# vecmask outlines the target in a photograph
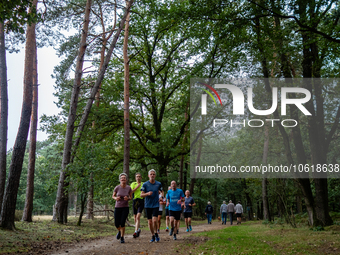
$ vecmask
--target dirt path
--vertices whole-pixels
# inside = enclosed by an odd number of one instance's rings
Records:
[[[63,246],[63,248],[59,250],[44,254],[60,255],[61,254],[97,255],[130,254],[142,254],[146,255],[157,254],[182,254],[180,245],[187,243],[195,244],[204,242],[208,239],[204,237],[196,237],[191,235],[194,233],[222,229],[231,225],[221,225],[221,222],[213,222],[211,225],[205,224],[194,226],[191,232],[186,232],[186,228],[180,228],[176,241],[174,241],[172,236],[169,236],[169,233],[162,230],[160,234],[160,243],[149,243],[151,236],[150,231],[145,228],[142,232],[140,237],[135,239],[132,235],[125,235],[125,244],[121,244],[116,238],[115,236],[108,237],[96,240],[92,240],[87,242],[82,241],[76,244],[73,244],[67,247]]]

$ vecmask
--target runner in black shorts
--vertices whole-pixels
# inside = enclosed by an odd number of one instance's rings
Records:
[[[141,197],[141,188],[143,184],[143,182],[141,182],[142,178],[141,174],[139,173],[137,173],[135,174],[136,182],[134,182],[130,185],[133,193],[133,208],[135,227],[135,232],[133,235],[134,239],[135,238],[139,236],[141,231],[140,228],[140,219],[142,212],[144,208],[144,198]]]
[[[192,231],[191,223],[192,213],[192,207],[196,205],[193,198],[190,195],[190,191],[188,190],[186,190],[185,194],[185,198],[184,215],[185,221],[187,229],[186,232]]]
[[[175,181],[171,181],[171,187],[172,189],[168,191],[166,198],[167,200],[167,205],[169,205],[170,213],[170,219],[171,225],[170,236],[174,235],[172,239],[177,240],[176,234],[180,219],[181,211],[181,205],[184,200],[184,194],[182,190],[176,188],[177,185]]]
[[[142,186],[141,191],[141,197],[145,198],[145,208],[148,220],[148,222],[149,228],[152,234],[152,238],[149,242],[158,242],[160,239],[158,235],[157,230],[158,229],[157,225],[159,206],[159,191],[162,191],[162,184],[159,182],[155,180],[156,175],[156,171],[152,169],[153,170],[150,170],[148,175],[149,177],[149,181],[145,182]]]

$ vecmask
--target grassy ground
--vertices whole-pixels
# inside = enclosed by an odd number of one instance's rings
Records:
[[[340,225],[327,226],[324,231],[316,231],[306,227],[293,228],[287,225],[281,224],[263,224],[260,222],[248,222],[238,226],[236,225],[221,230],[199,233],[197,236],[208,238],[208,241],[195,247],[189,244],[182,248],[190,251],[189,254],[340,254]]]
[[[40,248],[49,247],[56,248],[67,242],[77,242],[80,240],[93,239],[101,237],[116,235],[117,231],[114,225],[114,221],[107,221],[105,217],[98,217],[93,220],[88,220],[84,218],[81,226],[77,226],[78,217],[68,217],[68,223],[63,225],[51,221],[52,216],[35,216],[32,223],[21,222],[21,221],[15,223],[17,231],[11,231],[0,229],[0,254],[11,253],[27,252],[34,248]],[[146,218],[141,218],[141,226],[144,231],[148,230],[148,224]],[[134,231],[134,227],[126,227],[126,234],[132,234]],[[204,221],[193,221],[192,225],[202,224]],[[161,225],[161,229],[165,229],[165,221],[163,218]],[[129,218],[131,224],[133,224],[133,217]],[[181,227],[185,226],[184,220],[181,223]]]

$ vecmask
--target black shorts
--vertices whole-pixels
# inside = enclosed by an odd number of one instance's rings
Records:
[[[168,216],[169,216],[169,209],[165,209],[165,215]]]
[[[133,202],[133,211],[134,215],[137,215],[138,213],[142,213],[142,212],[144,208],[144,199],[142,199],[136,198],[138,199],[134,199]]]
[[[184,212],[184,218],[192,218],[192,212]]]
[[[159,208],[157,207],[155,208],[145,208],[147,216],[147,220],[148,218],[149,220],[153,218],[151,217],[158,217]]]
[[[158,216],[162,216],[163,212],[164,211],[158,211]]]
[[[242,217],[242,213],[236,213],[236,217]]]
[[[117,228],[120,227],[125,227],[125,223],[128,216],[129,211],[129,207],[123,207],[121,208],[115,208],[114,215],[115,225]]]
[[[170,217],[174,217],[176,221],[177,220],[180,220],[181,212],[182,211],[174,211],[170,210]]]

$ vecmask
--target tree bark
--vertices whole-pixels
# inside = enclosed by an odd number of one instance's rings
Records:
[[[124,26],[127,15],[128,14],[133,3],[133,0],[131,0],[129,5],[126,9],[126,10],[115,35],[112,42],[111,43],[109,48],[103,65],[99,72],[96,82],[91,91],[90,96],[88,100],[83,113],[81,119],[79,123],[75,137],[75,141],[73,145],[73,151],[75,152],[79,144],[84,127],[88,117],[91,110],[91,108],[97,92],[103,79],[114,49],[116,45],[119,36]]]
[[[67,215],[64,215],[67,207],[67,194],[65,182],[66,177],[67,173],[67,166],[70,162],[71,156],[72,142],[74,130],[74,123],[76,118],[76,114],[78,103],[79,93],[81,84],[81,80],[83,72],[83,65],[85,53],[87,46],[87,38],[88,30],[91,8],[92,0],[87,0],[85,12],[84,21],[79,49],[76,66],[75,75],[71,98],[67,125],[65,138],[62,163],[58,186],[56,201],[57,218],[59,223],[64,223],[64,220]]]
[[[0,22],[0,116],[0,174],[0,214],[1,216],[2,203],[5,189],[6,179],[6,165],[7,143],[8,119],[8,98],[7,75],[6,52],[5,45],[5,41],[4,24]]]
[[[263,219],[266,220],[271,221],[268,198],[267,185],[267,178],[263,178],[262,183],[262,190],[263,210]],[[264,138],[263,157],[262,162],[265,166],[267,163],[269,148],[269,127],[267,124],[264,129]]]
[[[13,150],[12,158],[9,170],[9,174],[2,205],[1,218],[1,222],[0,224],[2,228],[13,230],[15,229],[14,219],[17,196],[25,151],[26,147],[28,132],[30,123],[32,104],[32,94],[33,72],[33,63],[35,47],[34,43],[35,35],[35,23],[33,23],[27,27],[26,37],[25,60],[24,81],[23,96],[23,100],[20,124]],[[33,5],[37,6],[37,0],[33,0]]]
[[[31,117],[30,136],[29,159],[28,168],[27,179],[26,198],[22,221],[32,222],[33,201],[34,189],[34,175],[35,171],[36,149],[37,130],[38,114],[38,85],[37,62],[37,54],[36,41],[34,37],[34,45],[35,49],[34,53],[33,80],[33,95],[32,110]]]
[[[124,65],[124,153],[123,172],[128,175],[127,176],[127,182],[129,179],[129,170],[130,150],[130,129],[129,106],[129,102],[130,98],[129,89],[129,67],[128,46],[129,26],[130,12],[128,12],[126,19],[125,25],[123,49]],[[126,4],[128,9],[129,4],[127,0]]]
[[[93,220],[94,219],[93,208],[93,203],[94,205],[93,198],[94,193],[93,176],[93,172],[91,172],[90,175],[90,187],[88,192],[87,209],[87,214],[86,218],[89,219]]]

